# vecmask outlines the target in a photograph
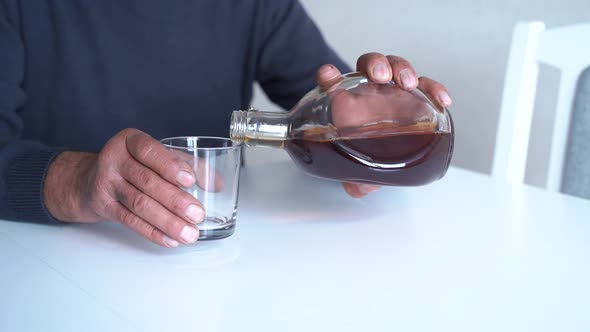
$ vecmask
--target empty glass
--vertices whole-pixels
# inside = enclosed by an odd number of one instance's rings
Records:
[[[238,188],[241,159],[241,145],[234,143],[229,139],[216,137],[174,137],[162,139],[161,143],[191,165],[197,178],[196,184],[190,188],[182,188],[201,202],[205,209],[206,215],[205,220],[197,225],[200,232],[198,240],[210,240],[224,238],[232,235],[234,231],[237,213]]]

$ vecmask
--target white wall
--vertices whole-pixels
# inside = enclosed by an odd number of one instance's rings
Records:
[[[549,27],[586,21],[590,21],[590,0],[450,0],[398,1],[376,0],[353,1],[347,0],[301,0],[329,42],[349,64],[354,65],[359,55],[372,51],[403,56],[412,62],[420,75],[428,76],[446,84],[455,102],[451,110],[457,128],[454,165],[484,172],[490,171],[503,82],[512,29],[517,20],[543,20]],[[544,114],[552,100],[552,81],[558,78],[550,70],[540,75],[551,82],[540,86],[538,104],[544,107],[536,121],[542,128],[546,128],[551,115]],[[253,105],[268,109],[270,104],[258,90]],[[543,149],[534,149],[532,159],[543,155]],[[535,135],[541,140],[545,139],[544,132]],[[541,168],[537,172],[545,171]]]

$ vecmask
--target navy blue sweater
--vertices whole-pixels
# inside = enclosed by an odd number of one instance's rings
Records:
[[[346,66],[325,43],[319,31],[296,0],[0,0],[0,219],[46,222],[53,221],[43,204],[42,187],[46,171],[52,159],[63,149],[98,152],[104,143],[117,132],[128,127],[138,128],[157,138],[184,135],[205,135],[228,136],[230,111],[249,107],[254,81],[259,82],[271,100],[286,109],[290,108],[309,90],[315,86],[314,73],[321,64],[332,63],[344,71]]]

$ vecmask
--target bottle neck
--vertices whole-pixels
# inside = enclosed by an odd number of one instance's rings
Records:
[[[233,111],[230,123],[230,138],[237,143],[244,143],[249,146],[257,146],[282,148],[288,136],[289,118],[287,113],[280,113],[259,111],[255,109],[250,109],[246,111]]]

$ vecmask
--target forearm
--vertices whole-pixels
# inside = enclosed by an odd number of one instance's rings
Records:
[[[92,181],[94,171],[92,167],[96,164],[97,154],[93,153],[65,151],[55,157],[54,161],[49,165],[43,188],[43,198],[46,208],[53,217],[61,221],[68,222],[92,222],[99,221],[100,217],[94,213],[90,207],[90,200],[92,199],[87,189]]]

